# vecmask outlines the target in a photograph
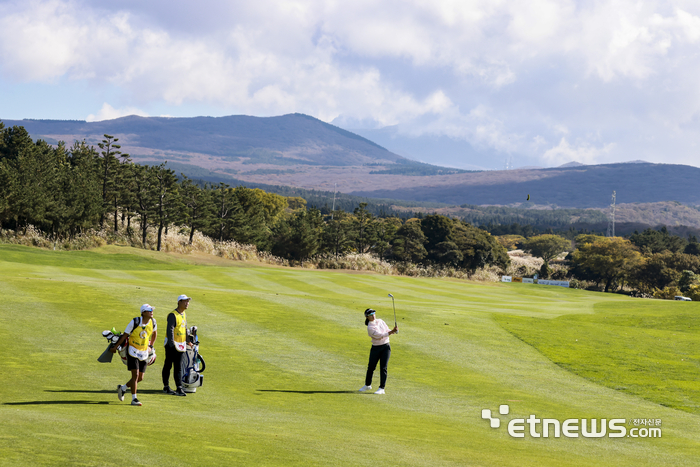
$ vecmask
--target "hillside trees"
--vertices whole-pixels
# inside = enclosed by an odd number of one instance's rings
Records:
[[[100,227],[104,227],[105,213],[114,199],[115,211],[115,232],[118,231],[116,211],[118,207],[120,190],[119,185],[121,170],[119,158],[123,158],[123,162],[129,161],[129,154],[122,154],[120,150],[121,146],[115,144],[119,139],[105,133],[104,138],[98,145],[101,150],[102,148],[100,165],[101,169],[102,195],[103,209],[100,220]]]
[[[521,241],[521,247],[524,252],[543,259],[545,263],[549,263],[555,257],[569,249],[571,245],[569,241],[557,235],[546,234],[544,235],[535,236]]]
[[[254,190],[239,186],[232,190],[234,204],[236,205],[235,214],[232,219],[231,228],[231,237],[238,242],[242,244],[252,244],[261,250],[268,250],[271,230],[266,223],[267,218],[273,219],[274,215],[268,214],[261,198]]]
[[[332,255],[337,259],[351,251],[354,242],[351,236],[351,232],[353,224],[349,214],[344,211],[337,210],[332,212],[332,217],[324,224],[322,239],[322,247],[324,251]]]
[[[370,227],[373,221],[373,216],[366,208],[368,203],[360,203],[358,207],[354,209],[353,226],[353,237],[355,241],[356,252],[363,253],[367,252],[374,240],[373,235],[373,231]]]
[[[155,199],[154,192],[155,177],[153,176],[154,170],[151,166],[135,166],[133,174],[134,178],[135,190],[134,195],[136,211],[140,219],[141,241],[143,247],[146,248],[148,227],[151,222],[151,218],[154,208]]]
[[[189,244],[192,244],[195,231],[203,229],[209,224],[209,220],[213,214],[212,210],[213,206],[209,190],[201,188],[190,179],[182,174],[179,191],[183,207],[182,221],[190,228],[189,233]]]
[[[635,246],[628,240],[618,237],[598,237],[588,236],[588,238],[579,236],[576,240],[578,247],[572,254],[573,272],[575,276],[585,280],[591,280],[604,284],[604,291],[607,292],[614,286],[620,285],[629,278],[634,269],[642,263],[642,257]]]
[[[59,189],[64,193],[65,212],[61,225],[71,239],[79,232],[88,229],[98,223],[102,209],[100,198],[100,190],[99,181],[97,177],[97,154],[95,150],[84,142],[76,142],[68,151],[68,164],[64,170]]]
[[[153,181],[152,185],[155,202],[153,212],[154,218],[157,223],[157,251],[161,251],[162,239],[162,235],[163,231],[173,218],[178,214],[181,203],[177,191],[177,180],[173,171],[166,168],[164,164],[152,168]]]
[[[670,234],[665,226],[658,231],[650,228],[646,229],[641,233],[636,232],[630,236],[630,241],[640,249],[644,253],[648,253],[652,254],[662,252],[666,250],[673,252],[673,253],[682,252],[687,245],[687,241],[680,237],[676,236]]]
[[[475,227],[462,221],[455,220],[453,226],[453,234],[454,242],[457,246],[462,254],[463,258],[459,266],[473,272],[478,268],[484,267],[488,265],[495,265],[504,270],[510,262],[506,249],[498,243],[496,239],[486,231]]]
[[[370,250],[377,255],[381,261],[391,255],[391,243],[397,232],[402,225],[402,223],[400,219],[396,217],[387,217],[378,219],[373,225],[375,241]]]
[[[473,269],[488,264],[507,264],[505,250],[486,232],[460,221],[437,215],[421,215],[404,223],[398,217],[375,217],[362,201],[351,212],[338,210],[324,217],[319,210],[307,207],[304,198],[282,196],[244,187],[214,186],[198,183],[183,176],[180,180],[163,164],[156,166],[131,163],[129,156],[121,153],[117,138],[106,134],[96,150],[84,141],[75,143],[69,148],[63,143],[53,146],[41,141],[34,142],[23,127],[5,128],[0,121],[0,227],[17,230],[32,225],[57,240],[102,227],[102,234],[116,239],[118,235],[132,236],[131,219],[137,219],[141,247],[161,250],[170,225],[185,225],[191,243],[197,229],[220,241],[235,240],[295,261],[303,261],[315,255],[332,255],[337,258],[348,253],[373,254],[384,260],[412,261],[427,265]]]
[[[317,253],[321,245],[322,229],[322,217],[320,211],[316,209],[300,209],[291,213],[291,216],[278,223],[273,232],[273,240],[271,252],[275,255],[291,260],[300,261],[304,261]]]
[[[424,245],[426,238],[421,228],[420,219],[408,219],[397,231],[392,243],[392,248],[393,256],[399,260],[417,263],[421,262],[428,254]]]

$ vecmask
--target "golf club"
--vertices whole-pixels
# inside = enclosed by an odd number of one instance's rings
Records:
[[[394,314],[395,321],[396,333],[398,334],[399,330],[398,332],[396,317],[396,314],[394,301],[394,297],[392,294],[388,294],[389,297],[392,298],[392,303]]]

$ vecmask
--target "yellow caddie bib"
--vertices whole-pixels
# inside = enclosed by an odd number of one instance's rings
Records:
[[[129,337],[129,352],[131,356],[143,361],[147,360],[148,356],[148,348],[153,329],[154,319],[151,319],[145,327],[141,325],[142,317],[138,324],[132,331]]]
[[[176,311],[175,309],[174,314],[176,322],[173,332],[174,344],[177,351],[181,352],[185,352],[187,347],[186,343],[187,333],[187,329],[186,310],[181,314]]]

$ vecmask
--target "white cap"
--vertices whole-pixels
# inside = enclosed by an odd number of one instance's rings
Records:
[[[154,309],[154,307],[148,304],[145,304],[141,306],[141,313],[148,312],[152,312]]]
[[[179,301],[177,302],[184,300],[191,300],[191,298],[183,294],[181,295],[179,295],[177,300]]]

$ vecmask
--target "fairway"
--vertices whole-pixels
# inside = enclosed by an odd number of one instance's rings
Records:
[[[524,284],[485,283],[272,267],[210,258],[206,261],[114,246],[80,252],[57,252],[0,244],[0,275],[3,382],[0,397],[0,465],[165,466],[277,465],[534,466],[697,466],[700,455],[700,323],[700,304],[634,299],[615,295]],[[159,329],[157,363],[148,369],[139,389],[142,408],[118,401],[115,386],[128,380],[126,367],[116,359],[109,365],[95,361],[107,345],[100,332],[113,326],[121,331],[144,303],[152,304]],[[192,297],[187,322],[199,327],[200,351],[206,362],[203,387],[184,398],[163,395],[161,377],[166,317],[180,293]],[[511,419],[531,416],[555,419],[626,419],[626,429],[639,428],[633,420],[661,420],[662,438],[532,437],[526,425],[524,438],[512,438],[505,427]],[[386,294],[394,294],[400,333],[391,337],[392,349],[386,395],[360,394],[370,348],[362,310],[376,308],[378,317],[393,325],[392,301]],[[501,422],[500,428],[491,428],[481,409],[490,409]],[[501,404],[509,405],[509,415],[497,415]],[[378,370],[372,386],[378,387]]]

